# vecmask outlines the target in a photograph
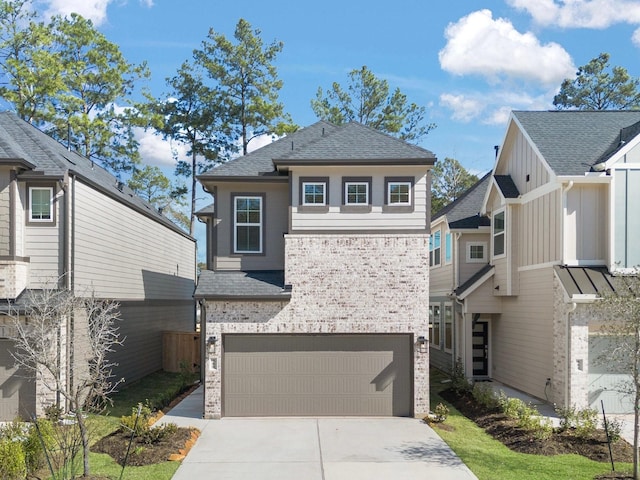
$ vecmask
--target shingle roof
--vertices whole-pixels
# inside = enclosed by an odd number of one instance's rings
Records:
[[[454,292],[458,297],[463,296],[466,292],[477,284],[483,277],[491,272],[494,266],[490,264],[486,264],[478,271],[471,277],[461,285],[454,290]]]
[[[490,183],[491,177],[491,172],[489,172],[468,189],[458,198],[453,202],[444,207],[434,215],[433,221],[445,215],[446,215],[450,228],[476,228],[490,225],[489,219],[479,215],[484,198],[485,193]]]
[[[590,170],[593,165],[605,160],[619,148],[621,139],[625,137],[623,130],[640,122],[640,111],[514,111],[513,115],[522,126],[549,165],[557,175],[581,175]]]
[[[200,181],[222,177],[267,177],[279,174],[274,165],[287,165],[297,163],[307,163],[320,162],[324,164],[344,162],[353,162],[366,164],[381,161],[390,162],[416,162],[431,165],[435,160],[434,154],[427,150],[382,133],[356,122],[351,122],[340,126],[336,126],[324,121],[320,121],[246,155],[230,161],[199,176]]]
[[[517,198],[520,194],[511,176],[509,175],[494,175],[495,180],[504,198]]]
[[[240,299],[259,299],[288,300],[291,294],[290,289],[287,289],[284,283],[284,271],[219,271],[203,270],[200,274],[195,293],[195,298]]]
[[[35,171],[39,177],[44,176],[62,179],[66,171],[78,176],[110,196],[119,200],[147,216],[182,234],[186,234],[170,220],[158,213],[155,207],[140,198],[130,189],[110,173],[91,160],[67,148],[29,123],[22,120],[14,112],[0,112],[0,161],[23,160],[32,165],[33,171],[26,171],[21,178],[33,177]]]

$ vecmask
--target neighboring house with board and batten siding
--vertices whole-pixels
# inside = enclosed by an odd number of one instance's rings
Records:
[[[119,180],[92,161],[68,149],[12,113],[4,112],[0,114],[0,295],[7,311],[10,302],[17,311],[23,308],[29,291],[58,286],[70,289],[78,296],[93,294],[98,298],[114,300],[120,303],[121,321],[117,322],[123,343],[110,358],[118,364],[113,371],[115,377],[133,381],[162,368],[162,332],[168,330],[195,331],[194,299],[196,246],[195,240],[137,196]],[[11,420],[20,415],[26,418],[33,413],[42,413],[44,407],[56,401],[48,396],[42,386],[24,377],[13,365],[10,318],[0,316],[0,421]],[[60,332],[60,359],[68,379],[73,368],[71,347],[76,334],[70,320]]]
[[[450,367],[456,358],[461,358],[469,379],[492,379],[557,405],[599,408],[602,401],[608,413],[627,413],[633,410],[630,399],[619,391],[620,382],[629,376],[609,364],[605,365],[600,360],[608,341],[602,334],[602,321],[591,307],[600,295],[616,291],[617,275],[627,274],[640,264],[640,215],[633,211],[640,203],[640,111],[513,111],[478,211],[492,225],[479,241],[488,248],[485,265],[469,278],[450,283],[449,301],[456,309],[453,351],[441,367]],[[436,270],[432,268],[431,275],[444,297],[447,289],[438,283]]]
[[[200,212],[200,217],[207,225],[207,269],[201,273],[195,295],[202,308],[201,326],[205,355],[204,382],[204,412],[206,417],[286,415],[370,415],[411,416],[429,412],[428,335],[430,177],[435,158],[432,153],[354,122],[339,126],[321,121],[201,175],[198,180],[213,197],[215,205]]]

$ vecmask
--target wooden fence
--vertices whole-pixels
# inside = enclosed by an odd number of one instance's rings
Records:
[[[183,365],[189,372],[196,372],[200,370],[201,354],[200,333],[194,332],[187,332],[167,331],[163,333],[163,352],[162,367],[164,371],[171,372],[181,372]]]

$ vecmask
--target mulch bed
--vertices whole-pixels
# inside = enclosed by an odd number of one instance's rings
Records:
[[[468,418],[472,420],[489,434],[512,450],[521,453],[544,455],[578,454],[598,462],[610,462],[609,450],[604,430],[598,430],[593,438],[585,440],[578,438],[569,430],[562,432],[555,430],[550,438],[542,440],[534,438],[532,434],[518,427],[516,421],[508,418],[497,410],[489,410],[481,406],[469,395],[463,396],[457,395],[451,388],[439,393],[443,399],[450,403],[459,411]],[[633,462],[633,447],[623,439],[621,439],[612,445],[614,462]],[[628,477],[601,477],[605,478],[630,478]]]

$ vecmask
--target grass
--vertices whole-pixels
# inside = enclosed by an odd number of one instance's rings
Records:
[[[90,420],[91,440],[92,444],[117,430],[120,425],[120,417],[131,414],[132,410],[138,403],[154,405],[161,405],[176,397],[185,384],[193,381],[198,377],[186,376],[179,373],[157,372],[129,385],[128,385],[112,396],[113,404],[104,415],[92,415]],[[170,480],[178,469],[180,462],[167,462],[141,467],[126,466],[122,480]],[[119,479],[122,469],[108,454],[90,453],[90,467],[92,475],[108,477],[114,479]]]
[[[445,423],[453,427],[452,431],[446,431],[438,428],[434,429],[480,480],[492,480],[498,478],[502,480],[554,480],[558,479],[573,480],[591,480],[597,475],[610,473],[609,463],[599,463],[578,455],[568,455],[546,456],[517,453],[509,449],[486,433],[472,421],[466,418],[450,404],[442,399],[438,394],[450,385],[441,381],[448,377],[440,372],[431,370],[431,404],[435,406],[441,402],[447,405],[451,411]],[[616,471],[631,470],[631,464],[616,464]]]

